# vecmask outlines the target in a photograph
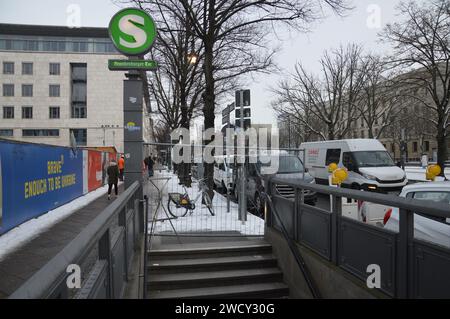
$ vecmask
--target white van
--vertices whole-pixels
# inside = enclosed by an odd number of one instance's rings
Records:
[[[299,158],[305,157],[305,166],[313,177],[315,177],[317,183],[328,184],[328,165],[335,162],[340,167],[346,167],[349,172],[348,178],[343,184],[343,186],[355,189],[360,189],[369,191],[390,192],[400,192],[403,187],[408,183],[405,172],[395,164],[393,160],[382,144],[377,139],[350,139],[346,140],[339,140],[303,143],[300,147],[301,153]]]

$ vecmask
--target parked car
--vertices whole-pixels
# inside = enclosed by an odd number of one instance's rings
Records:
[[[261,161],[259,158],[252,161],[247,156],[246,165],[246,176],[247,180],[246,187],[247,206],[249,207],[253,206],[256,215],[263,217],[264,215],[264,199],[261,193],[264,191],[264,177],[270,175],[282,179],[286,179],[287,181],[304,179],[306,182],[315,183],[314,178],[308,173],[299,157],[294,155],[285,154],[276,155],[278,162],[276,172],[270,172],[270,169],[266,169],[274,163],[264,163],[267,161]],[[293,200],[295,194],[294,188],[288,185],[276,184],[276,190],[279,195]],[[305,203],[314,205],[317,200],[317,195],[315,192],[308,190],[304,190],[303,194]],[[240,195],[236,193],[236,198]]]
[[[233,168],[234,170],[234,156],[215,156],[214,170],[213,177],[214,182],[215,186],[223,191],[234,190]]]
[[[305,159],[305,165],[318,184],[328,184],[328,164],[335,163],[340,167],[346,167],[349,172],[348,177],[341,186],[356,189],[360,189],[369,191],[390,192],[400,192],[403,187],[408,183],[405,172],[395,164],[390,155],[379,141],[375,139],[349,139],[345,140],[326,141],[320,142],[302,143],[300,147],[301,152]]]
[[[437,217],[421,214],[414,214],[414,237],[426,241],[441,245],[450,248],[450,218],[435,218]],[[432,182],[412,184],[404,187],[400,195],[402,197],[428,201],[433,202],[443,202],[450,205],[450,182]],[[384,228],[397,232],[399,231],[399,208],[392,208],[387,211],[384,218]]]

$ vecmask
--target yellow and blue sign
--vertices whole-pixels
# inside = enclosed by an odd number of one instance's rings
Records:
[[[5,232],[30,219],[35,218],[82,195],[83,191],[83,159],[82,152],[74,153],[70,148],[5,141],[0,141],[0,174],[1,178],[0,187],[0,201],[1,205],[0,216],[0,234]]]

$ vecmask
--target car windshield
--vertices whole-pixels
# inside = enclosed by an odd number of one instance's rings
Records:
[[[418,192],[415,192],[413,198],[416,199],[421,200],[425,200],[437,202],[444,202],[442,203],[450,204],[450,192],[438,191],[422,191]]]
[[[390,155],[385,151],[359,151],[357,152],[353,152],[353,156],[355,160],[358,167],[384,167],[395,166],[395,165]]]
[[[282,174],[296,173],[300,173],[304,171],[303,165],[301,161],[298,157],[294,156],[279,156],[278,159],[278,168],[277,173]],[[265,167],[269,167],[271,163],[263,163],[259,162],[259,165]]]

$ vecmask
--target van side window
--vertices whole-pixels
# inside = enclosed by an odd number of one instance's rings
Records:
[[[354,169],[354,162],[351,153],[347,152],[344,152],[342,158],[343,158],[342,160],[343,166],[350,170],[350,169]]]
[[[327,166],[332,163],[334,163],[338,164],[340,160],[340,157],[341,149],[328,149],[326,155],[326,160],[325,165]]]

